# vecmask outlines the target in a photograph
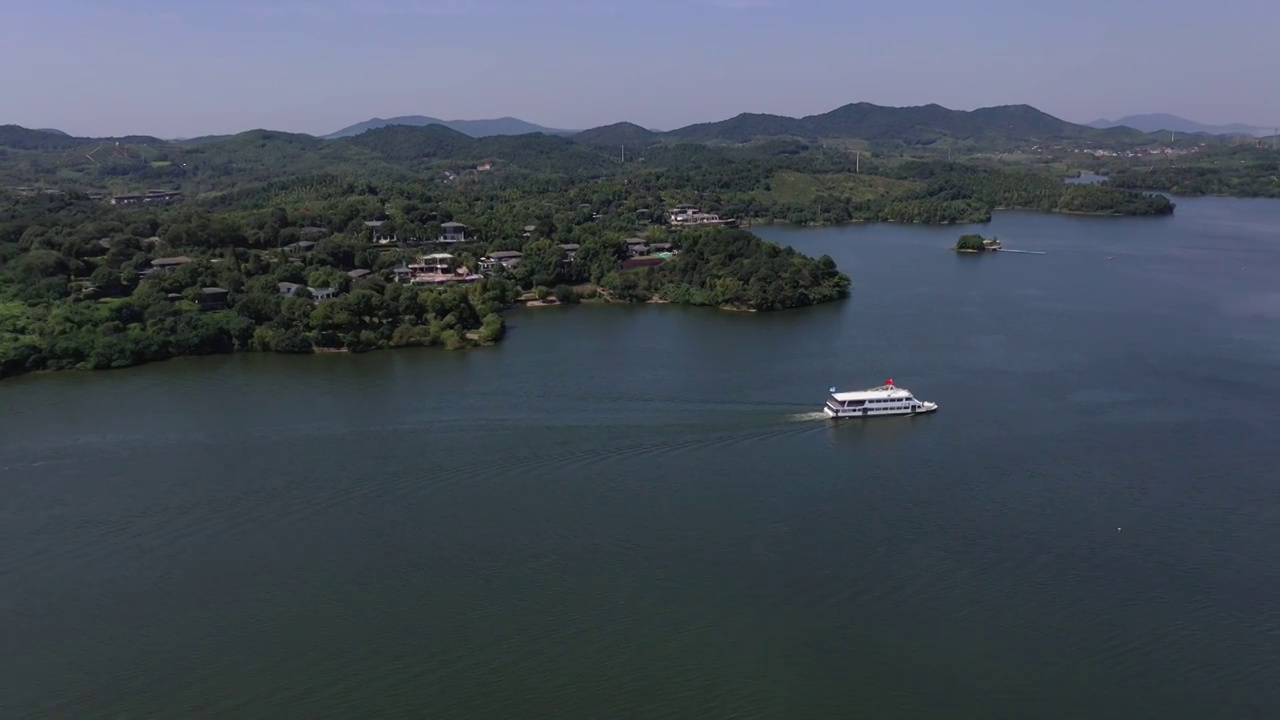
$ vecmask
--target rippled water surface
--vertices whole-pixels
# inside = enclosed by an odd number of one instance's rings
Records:
[[[460,717],[1263,718],[1280,717],[1280,202],[1182,199],[1174,218],[1113,220],[1002,213],[984,232],[1041,255],[958,256],[945,250],[961,229],[884,226],[759,232],[807,252],[831,254],[856,282],[849,302],[797,312],[746,315],[658,306],[513,311],[510,338],[499,347],[460,354],[426,350],[308,358],[248,356],[183,360],[122,371],[41,375],[0,383],[0,717]],[[935,416],[832,424],[813,416],[828,388],[876,384],[889,377],[942,407]]]

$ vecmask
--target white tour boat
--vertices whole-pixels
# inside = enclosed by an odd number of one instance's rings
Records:
[[[829,390],[831,394],[822,410],[829,418],[845,418],[896,415],[914,415],[932,412],[937,409],[937,403],[917,400],[909,390],[895,386],[891,378],[881,386],[863,390],[839,393],[834,387]]]

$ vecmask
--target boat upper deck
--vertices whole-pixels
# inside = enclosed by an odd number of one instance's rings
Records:
[[[860,401],[883,399],[900,399],[905,400],[913,397],[909,390],[891,385],[887,385],[879,387],[857,391],[832,393],[831,398],[839,402]]]

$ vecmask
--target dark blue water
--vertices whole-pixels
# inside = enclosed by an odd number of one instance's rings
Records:
[[[1211,199],[1182,201],[1174,217],[1124,220],[1003,213],[984,229],[881,225],[759,233],[815,254],[830,253],[856,284],[849,302],[781,314],[741,314],[664,306],[547,308],[513,312],[511,336],[499,347],[463,353],[406,350],[357,356],[203,358],[110,372],[39,375],[0,383],[0,717],[462,717],[1271,718],[1280,713],[1280,373],[1280,202]],[[829,387],[874,386],[889,377],[942,407],[934,416],[833,424],[813,418]],[[1042,255],[948,253],[959,233],[973,229]]]

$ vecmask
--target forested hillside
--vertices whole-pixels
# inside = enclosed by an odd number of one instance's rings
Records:
[[[121,194],[156,188],[181,190],[189,200],[228,208],[227,194],[241,202],[262,203],[262,192],[298,195],[317,182],[333,182],[334,178],[421,183],[450,198],[485,197],[499,190],[506,202],[561,203],[560,196],[584,183],[604,185],[612,195],[624,195],[638,207],[659,213],[667,205],[683,202],[705,205],[722,215],[768,221],[779,219],[797,223],[890,220],[913,222],[955,222],[987,219],[995,207],[1016,207],[1052,211],[1142,214],[1170,212],[1168,201],[1104,187],[1064,186],[1056,175],[1026,166],[910,160],[889,152],[854,155],[842,146],[785,137],[758,139],[738,145],[663,142],[633,145],[626,161],[605,140],[644,137],[642,128],[621,125],[578,139],[536,134],[474,138],[441,126],[388,126],[337,140],[260,130],[194,143],[88,141],[71,151],[60,144],[77,140],[43,132],[59,149],[24,149],[41,144],[30,131],[10,133],[20,147],[0,148],[0,173],[9,186]],[[523,226],[515,211],[506,226]],[[1033,114],[1030,127],[1043,120]],[[859,114],[864,121],[879,114]]]
[[[1093,163],[1091,169],[1107,174],[1113,187],[1137,190],[1158,190],[1186,196],[1213,195],[1280,198],[1280,153],[1273,149],[1270,142],[1264,140],[1259,144],[1235,145],[1211,149],[1195,155],[1170,160],[1137,162],[1131,159],[1109,159]]]
[[[1064,121],[1026,105],[991,107],[966,112],[951,110],[935,104],[915,107],[888,107],[865,103],[853,103],[822,114],[799,118],[745,113],[724,121],[692,125],[666,134],[671,137],[702,142],[719,140],[740,143],[764,137],[788,136],[811,139],[835,138],[863,140],[881,147],[923,145],[949,140],[967,146],[1007,147],[1013,145],[1059,141],[1084,140],[1144,142],[1146,138],[1142,133],[1127,128],[1100,130]]]

